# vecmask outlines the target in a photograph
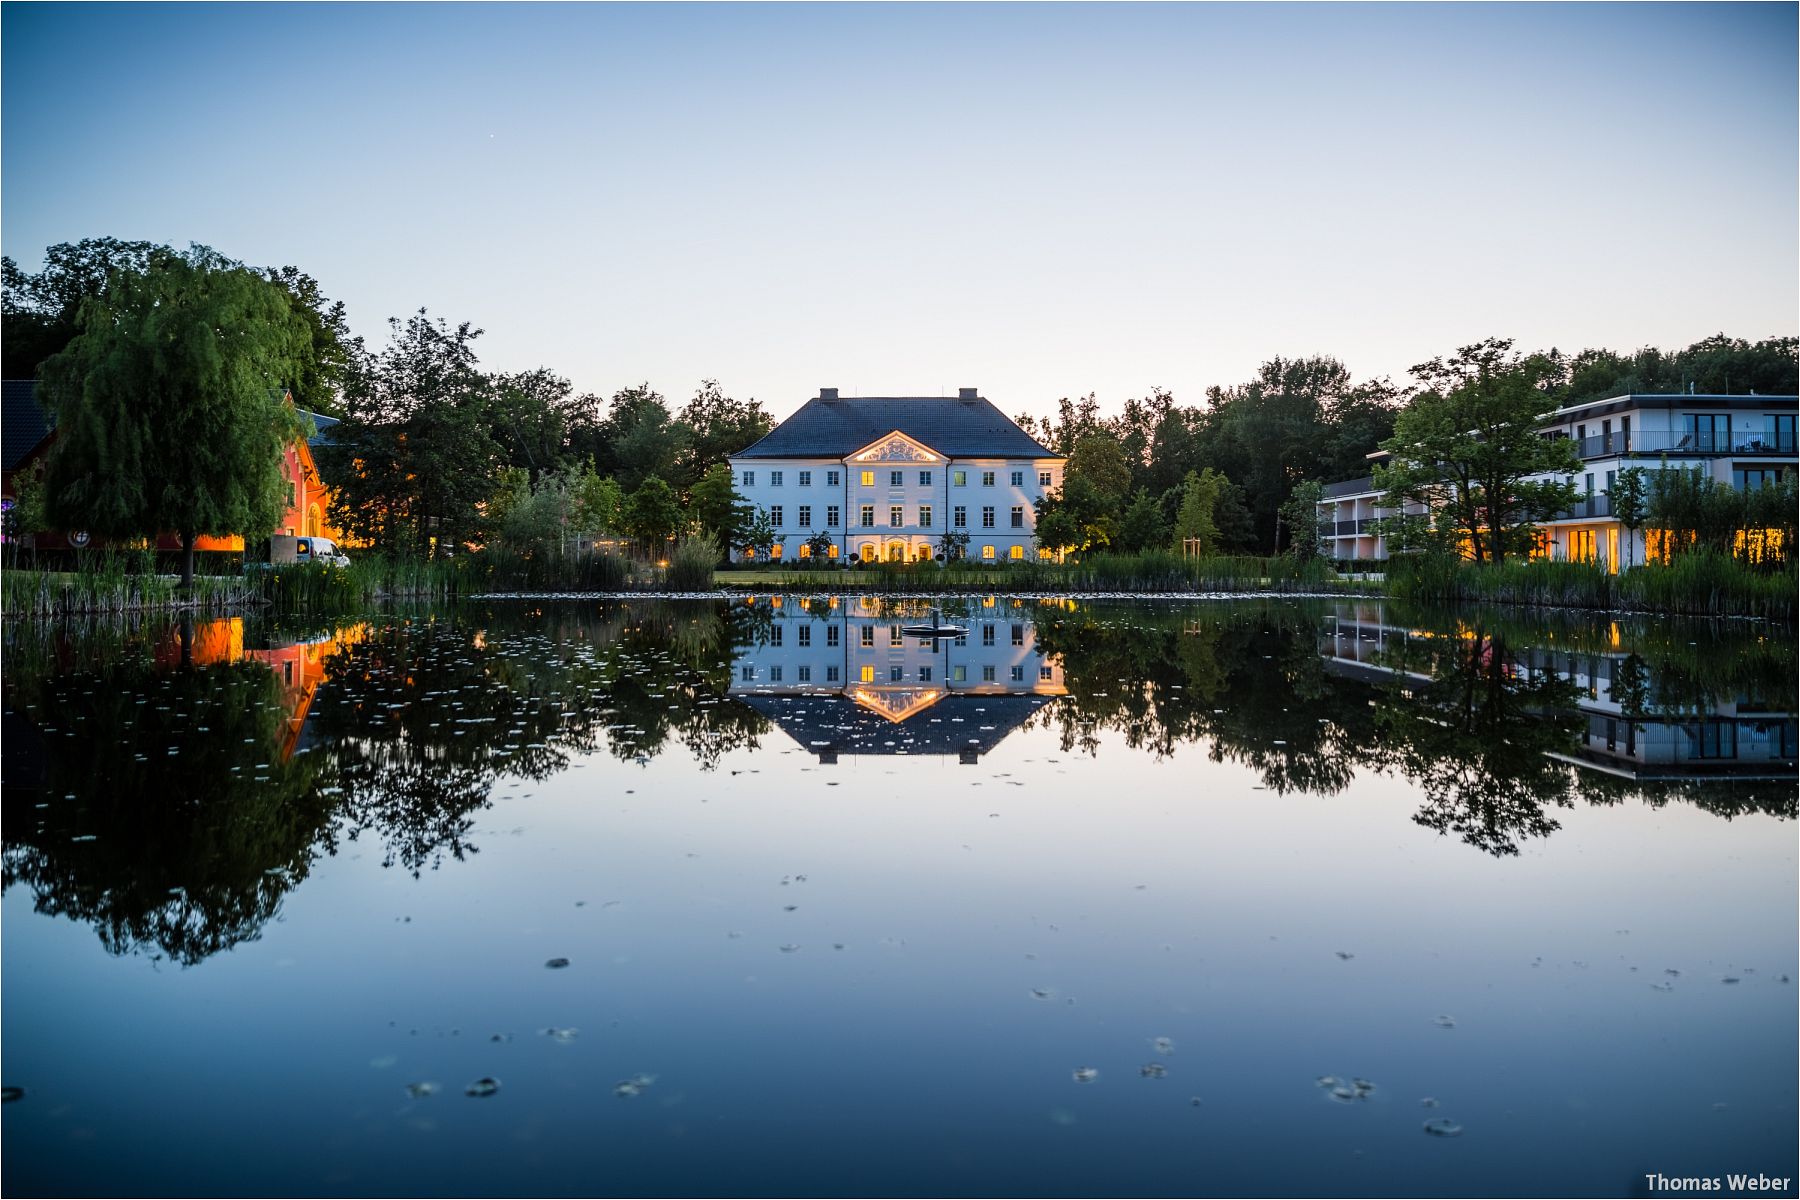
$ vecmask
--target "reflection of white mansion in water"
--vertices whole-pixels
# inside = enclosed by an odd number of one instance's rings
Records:
[[[1568,762],[1642,781],[1720,777],[1758,779],[1793,778],[1798,752],[1795,716],[1754,695],[1719,699],[1698,712],[1665,695],[1649,668],[1630,663],[1631,651],[1569,651],[1534,645],[1516,651],[1517,669],[1526,677],[1554,674],[1577,688],[1576,707],[1584,721],[1579,744]],[[1380,681],[1402,674],[1391,665],[1405,640],[1444,636],[1383,623],[1381,609],[1371,605],[1344,605],[1328,620],[1320,638],[1320,651],[1332,671],[1349,677]],[[1405,678],[1423,683],[1431,676],[1405,671]],[[1625,717],[1628,706],[1638,715]]]
[[[992,598],[972,603],[966,615],[945,614],[945,622],[968,629],[965,637],[931,640],[903,635],[902,627],[922,620],[924,606],[865,598],[778,599],[767,603],[768,623],[733,662],[730,694],[758,709],[823,762],[834,762],[839,754],[950,755],[972,764],[1064,689],[1060,662],[1039,653],[1029,605]]]

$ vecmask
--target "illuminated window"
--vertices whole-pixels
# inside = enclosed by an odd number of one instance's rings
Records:
[[[828,557],[832,559],[837,559],[840,555],[839,547],[835,543],[829,547]]]
[[[782,544],[777,543],[772,546],[770,552],[771,560],[776,561],[780,560],[783,556],[784,548]]]
[[[952,482],[953,486],[961,487],[966,485],[967,473],[965,470],[956,470],[952,472]]]
[[[742,557],[746,560],[750,560],[756,558],[756,553],[754,547],[746,547],[743,551]]]
[[[996,548],[991,544],[985,544],[982,548],[982,559],[991,561],[996,558]]]
[[[966,680],[966,666],[958,664],[951,667],[951,682],[962,682]]]
[[[866,563],[871,563],[875,561],[877,552],[875,544],[871,542],[864,542],[860,548],[860,556],[862,561]],[[872,525],[872,517],[870,522]]]
[[[860,475],[861,486],[870,487],[874,486],[874,472],[871,470],[863,470]]]
[[[1025,556],[1025,548],[1021,545],[1013,545],[1009,552],[1009,557],[1014,560],[1022,560]]]
[[[812,549],[810,544],[806,543],[802,543],[797,551],[800,558],[805,559],[812,557]]]
[[[1579,562],[1593,562],[1597,555],[1595,533],[1590,529],[1579,529],[1570,531],[1570,559]]]
[[[869,683],[874,681],[874,667],[871,665],[866,665],[860,668],[860,678],[862,682]]]

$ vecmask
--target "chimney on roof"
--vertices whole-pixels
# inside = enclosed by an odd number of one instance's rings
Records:
[[[830,388],[821,387],[819,390],[819,398],[823,401],[834,401],[838,399],[838,389],[834,387]]]
[[[964,387],[959,389],[959,400],[968,401],[972,401],[978,399],[978,389],[973,387]]]

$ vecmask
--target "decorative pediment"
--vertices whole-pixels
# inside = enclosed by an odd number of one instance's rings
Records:
[[[862,463],[883,462],[942,462],[943,458],[924,444],[896,430],[848,456],[847,461]]]
[[[941,687],[908,687],[900,688],[863,685],[853,687],[849,694],[856,703],[894,723],[901,723],[939,701],[948,693]]]

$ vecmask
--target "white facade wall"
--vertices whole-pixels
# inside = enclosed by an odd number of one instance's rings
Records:
[[[943,532],[952,529],[969,534],[968,559],[999,562],[1037,558],[1034,536],[1037,500],[1062,486],[1063,459],[948,458],[913,442],[907,447],[913,457],[881,457],[903,453],[888,440],[844,458],[782,459],[753,458],[729,459],[740,496],[756,509],[769,512],[779,534],[779,558],[789,562],[801,557],[801,544],[815,532],[829,535],[840,559],[933,556]],[[734,547],[733,558],[745,559],[744,547]],[[983,524],[990,508],[994,525]],[[965,523],[955,524],[959,506]],[[1021,524],[1013,525],[1015,507]]]

